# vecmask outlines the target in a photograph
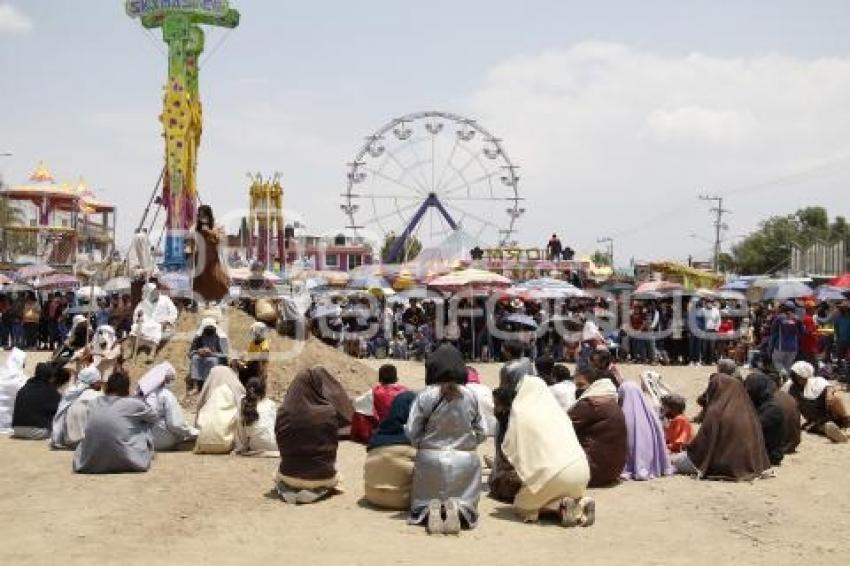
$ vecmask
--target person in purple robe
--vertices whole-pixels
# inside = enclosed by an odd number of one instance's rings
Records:
[[[672,470],[666,446],[664,430],[659,416],[649,403],[638,385],[626,380],[619,388],[619,401],[626,421],[627,435],[627,453],[626,464],[621,477],[628,480],[648,480],[672,474]]]

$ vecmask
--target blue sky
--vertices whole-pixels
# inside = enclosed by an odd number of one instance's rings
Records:
[[[423,109],[440,109],[474,117],[501,138],[521,172],[520,190],[528,210],[520,225],[521,241],[537,244],[555,230],[582,252],[594,250],[596,237],[616,234],[618,258],[707,257],[712,226],[706,205],[695,198],[701,192],[738,191],[729,195],[729,240],[752,229],[761,218],[809,204],[824,204],[831,212],[850,215],[846,197],[850,170],[850,3],[839,1],[666,2],[446,1],[294,2],[231,0],[243,15],[239,29],[208,31],[207,52],[217,48],[202,69],[201,84],[206,122],[198,171],[202,196],[221,211],[245,207],[246,171],[284,172],[287,208],[299,211],[317,232],[345,224],[337,204],[345,186],[346,167],[366,136],[393,117]],[[162,40],[125,15],[123,1],[0,0],[0,150],[15,154],[0,160],[0,172],[9,184],[21,183],[39,158],[48,162],[57,176],[70,180],[82,175],[108,199],[119,203],[122,240],[130,234],[162,165],[158,116],[166,65]]]

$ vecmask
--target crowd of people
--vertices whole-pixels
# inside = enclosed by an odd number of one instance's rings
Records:
[[[133,385],[120,360],[103,371],[89,358],[76,371],[72,363],[38,363],[31,378],[24,372],[26,352],[13,349],[0,373],[0,429],[19,439],[44,440],[55,450],[74,450],[73,471],[88,474],[149,471],[157,452],[189,450],[202,454],[236,454],[280,459],[274,487],[281,500],[290,504],[314,504],[341,491],[336,462],[339,443],[345,439],[365,444],[364,497],[372,506],[407,511],[411,525],[424,525],[430,534],[457,534],[481,521],[477,505],[484,489],[495,499],[512,505],[519,519],[530,523],[549,517],[566,527],[594,525],[597,509],[588,488],[612,486],[624,481],[655,480],[676,473],[738,482],[768,477],[799,444],[802,431],[823,435],[835,442],[847,442],[844,430],[850,422],[840,391],[804,360],[794,361],[786,375],[753,371],[747,378],[733,360],[721,359],[698,400],[697,431],[685,416],[686,400],[668,389],[656,372],[646,371],[638,383],[624,378],[610,349],[598,344],[574,373],[546,353],[531,361],[522,344],[507,342],[497,389],[489,389],[455,346],[443,342],[425,357],[425,388],[414,392],[399,383],[397,367],[387,363],[378,370],[378,382],[361,396],[351,400],[337,378],[320,366],[298,372],[280,404],[267,397],[267,341],[259,323],[252,330],[252,349],[261,353],[256,359],[235,359],[223,349],[217,322],[210,318],[201,322],[190,356],[203,356],[209,363],[193,364],[191,377],[198,385],[197,412],[192,423],[169,387],[179,377],[170,362],[156,363]],[[484,442],[494,442],[495,457],[482,459],[478,451]]]

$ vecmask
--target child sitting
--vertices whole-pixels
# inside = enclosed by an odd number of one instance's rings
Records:
[[[684,412],[686,408],[686,400],[681,395],[675,394],[670,394],[664,396],[661,400],[662,410],[662,414],[665,424],[665,439],[668,450],[672,453],[678,453],[687,448],[694,436],[691,424],[685,416]]]

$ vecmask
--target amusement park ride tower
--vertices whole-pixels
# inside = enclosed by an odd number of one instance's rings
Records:
[[[260,173],[248,175],[252,182],[250,189],[250,214],[248,218],[248,232],[251,238],[249,249],[249,259],[253,259],[264,265],[266,269],[273,269],[274,260],[272,247],[272,243],[277,242],[277,256],[280,263],[280,269],[284,270],[285,258],[284,241],[283,188],[280,182],[280,173],[275,173],[273,177],[264,179]]]
[[[139,18],[146,29],[162,28],[163,39],[169,48],[168,80],[165,87],[164,108],[159,120],[163,123],[166,152],[162,199],[167,212],[165,248],[165,266],[171,270],[185,267],[185,236],[191,229],[197,205],[196,169],[197,165],[197,153],[202,131],[202,111],[199,94],[199,58],[204,49],[204,33],[200,24],[229,28],[238,27],[240,17],[239,12],[229,7],[228,0],[186,0],[176,1],[154,0],[126,0],[126,11],[130,17]]]

